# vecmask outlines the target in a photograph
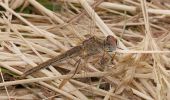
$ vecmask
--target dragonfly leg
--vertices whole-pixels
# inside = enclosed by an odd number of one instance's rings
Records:
[[[60,83],[59,88],[60,89],[72,78],[73,78],[75,74],[79,72],[81,68],[80,66],[81,60],[81,58],[73,65],[76,66],[76,69],[72,71],[69,72],[69,74],[72,74],[71,77],[70,77],[67,79],[65,79]]]

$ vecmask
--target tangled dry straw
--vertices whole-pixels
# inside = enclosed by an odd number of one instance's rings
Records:
[[[0,69],[1,67],[0,99],[3,100],[11,98],[20,99],[41,99],[45,100],[56,99],[67,100],[65,99],[82,100],[132,100],[168,100],[170,97],[170,71],[169,73],[170,65],[169,51],[170,45],[169,25],[170,7],[170,2],[165,0],[117,0],[95,0],[52,0],[54,1],[43,0],[52,4],[53,10],[47,8],[40,3],[34,0],[2,0],[0,3],[1,8],[0,27],[0,41],[1,45],[0,50]],[[91,57],[87,60],[83,59],[78,66],[82,69],[60,89],[58,87],[61,83],[63,79],[67,79],[71,76],[70,71],[74,71],[77,66],[76,62],[81,57],[76,57],[65,61],[37,72],[36,74],[27,77],[27,79],[18,79],[14,77],[22,74],[27,70],[37,65],[66,51],[92,36],[103,38],[109,35],[114,36],[118,41],[117,51],[112,52],[111,56],[115,56],[112,62],[108,56],[109,55],[103,56],[103,53]],[[29,8],[29,13],[24,10]],[[60,6],[58,10],[53,8]],[[101,65],[101,59],[105,63]]]

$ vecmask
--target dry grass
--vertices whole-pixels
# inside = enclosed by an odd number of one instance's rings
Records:
[[[170,27],[170,9],[170,2],[165,0],[122,0],[109,0],[101,2],[103,0],[96,0],[100,4],[96,4],[93,0],[56,0],[46,2],[52,4],[53,10],[48,9],[35,0],[4,0],[0,2],[1,9],[0,26],[0,64],[1,68],[0,99],[4,100],[12,98],[19,99],[29,99],[27,100],[38,99],[49,100],[56,99],[67,100],[65,99],[84,100],[93,99],[102,100],[153,100],[167,100],[170,96],[169,92],[170,90],[169,71],[170,67],[169,49],[170,37],[169,33]],[[103,54],[99,54],[92,57],[87,61],[82,61],[80,65],[79,65],[82,69],[60,89],[58,87],[63,79],[68,79],[71,75],[66,73],[75,69],[75,64],[79,57],[73,58],[42,70],[33,75],[21,80],[14,77],[21,74],[30,68],[34,67],[40,63],[56,56],[77,45],[92,36],[103,38],[109,35],[114,36],[118,41],[117,50],[111,53],[112,56],[116,55],[112,63],[108,61],[107,55],[105,59],[107,63],[103,65],[99,64]],[[98,6],[93,9],[89,4],[93,4],[93,7]],[[59,10],[54,9],[59,6]],[[25,12],[29,9],[29,13]]]

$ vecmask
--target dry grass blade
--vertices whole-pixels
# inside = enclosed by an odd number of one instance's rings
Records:
[[[61,28],[73,22],[78,20],[79,19],[84,15],[85,15],[86,11],[84,9],[81,13],[70,19],[63,25],[62,24]],[[94,8],[102,3],[104,0],[100,0],[98,1],[94,3],[93,2],[92,8]]]
[[[68,75],[57,76],[45,77],[40,78],[26,79],[16,81],[10,82],[8,82],[0,83],[0,86],[8,86],[12,85],[23,84],[37,82],[46,81],[58,79],[66,79],[73,75],[73,78],[78,78],[93,77],[100,77],[104,76],[108,74],[112,74],[111,73],[105,72],[94,72],[96,73],[92,72],[94,73],[87,73],[85,77],[84,74],[74,74],[76,75],[72,74]]]

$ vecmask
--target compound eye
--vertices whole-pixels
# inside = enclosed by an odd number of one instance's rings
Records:
[[[117,41],[113,36],[109,35],[108,37],[107,35],[106,43],[106,47],[107,47],[106,51],[111,52],[116,50],[117,45]]]

